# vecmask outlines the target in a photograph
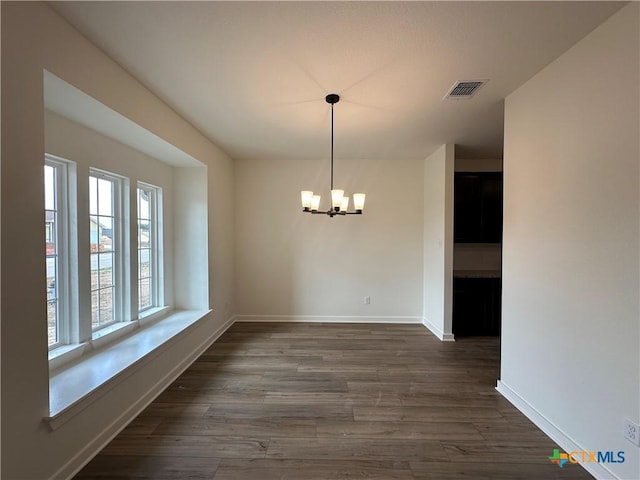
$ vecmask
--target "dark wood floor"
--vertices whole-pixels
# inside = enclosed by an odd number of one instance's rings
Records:
[[[239,323],[230,328],[221,338],[78,474],[77,479],[112,478],[249,480],[380,479],[506,479],[592,479],[579,465],[566,465],[561,469],[548,460],[557,446],[494,390],[499,373],[499,343],[497,338],[469,338],[443,344],[420,325],[291,324]]]

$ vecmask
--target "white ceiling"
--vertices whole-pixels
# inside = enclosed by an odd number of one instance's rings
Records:
[[[423,159],[442,143],[457,143],[457,157],[476,158],[502,157],[503,99],[624,5],[615,2],[165,2],[53,2],[53,8],[234,159],[319,159],[328,157],[330,116],[324,97],[330,92],[342,95],[335,109],[335,158]],[[456,80],[490,79],[471,100],[441,100]]]

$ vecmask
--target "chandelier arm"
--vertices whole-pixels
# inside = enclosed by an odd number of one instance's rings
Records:
[[[327,215],[331,217],[339,215],[343,216],[346,215],[362,215],[364,211],[360,210],[352,211],[337,211],[331,209],[327,211],[309,210],[303,210],[304,213],[310,213],[316,215]]]

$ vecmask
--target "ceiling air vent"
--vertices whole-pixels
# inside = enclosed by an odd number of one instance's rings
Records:
[[[463,81],[456,81],[449,91],[445,96],[444,99],[468,99],[472,97],[488,80],[467,80]]]

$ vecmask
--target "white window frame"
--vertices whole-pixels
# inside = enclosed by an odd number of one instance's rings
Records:
[[[61,252],[59,262],[60,276],[69,283],[64,287],[61,280],[59,288],[64,291],[64,325],[59,327],[58,342],[49,347],[49,369],[56,372],[91,352],[101,351],[110,344],[135,332],[139,328],[149,328],[172,312],[165,303],[163,188],[137,179],[92,166],[78,167],[75,162],[46,154],[46,158],[62,177],[57,192],[61,195],[58,206],[65,209],[64,224],[59,216],[57,228],[64,232],[64,242],[59,248],[64,250],[64,261]],[[92,289],[99,285],[91,282],[91,269],[92,263],[90,243],[97,241],[91,237],[91,217],[100,217],[98,210],[92,213],[90,197],[92,177],[110,181],[113,189],[112,227],[114,300],[112,321],[93,326],[92,311]],[[133,190],[130,185],[154,192],[150,214],[153,231],[153,305],[139,312],[138,297],[137,227],[138,223],[137,190]]]
[[[137,252],[140,252],[141,248],[139,241],[140,209],[140,196],[139,191],[143,190],[150,193],[149,209],[150,233],[150,244],[149,248],[150,252],[150,305],[140,308],[140,268],[139,264],[136,274],[136,285],[138,294],[137,309],[139,318],[143,318],[149,315],[156,313],[159,308],[163,308],[164,304],[163,249],[163,227],[162,192],[162,188],[148,183],[139,181],[137,183],[136,196],[136,238]],[[138,253],[137,257],[138,261],[140,257]]]
[[[71,302],[72,286],[70,276],[70,264],[71,254],[70,249],[72,234],[70,229],[71,203],[69,184],[69,178],[70,162],[47,154],[43,165],[55,168],[54,182],[54,195],[56,207],[56,227],[53,232],[56,239],[57,255],[55,279],[57,298],[56,327],[56,341],[48,346],[49,352],[70,342],[72,326],[71,310]]]
[[[130,268],[126,260],[128,256],[125,249],[129,229],[126,228],[128,217],[128,209],[126,205],[127,178],[99,169],[90,167],[87,179],[90,183],[92,177],[113,182],[113,201],[112,248],[114,252],[112,280],[113,284],[113,318],[110,322],[98,324],[94,329],[91,314],[87,320],[90,326],[93,338],[101,336],[100,331],[116,324],[128,321],[127,308],[128,300],[125,292],[129,291],[127,279]],[[91,313],[92,306],[91,290],[90,285],[88,301]],[[89,207],[89,222],[93,215]],[[91,269],[91,257],[89,266]],[[90,257],[94,254],[90,252]]]

